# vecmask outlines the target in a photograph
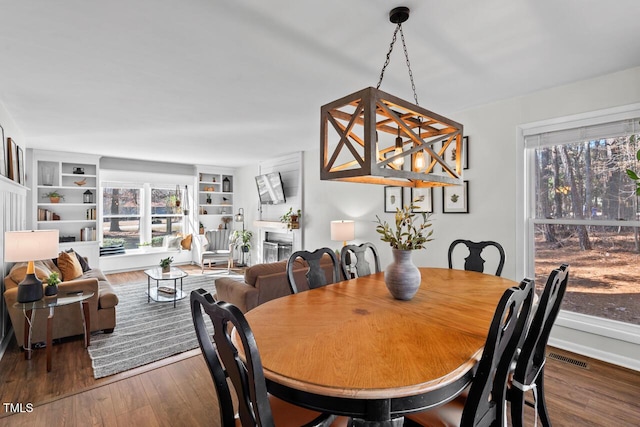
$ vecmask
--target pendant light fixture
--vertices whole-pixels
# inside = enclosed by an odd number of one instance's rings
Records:
[[[461,124],[419,106],[401,23],[408,21],[410,10],[406,7],[397,7],[390,11],[389,18],[396,26],[386,59],[376,88],[369,87],[336,100],[321,107],[321,179],[410,187],[426,187],[462,184],[462,140],[463,128]],[[399,31],[401,38],[414,96],[415,104],[379,90]],[[455,161],[447,162],[442,156],[452,143],[455,148]],[[405,162],[410,166],[405,171]]]

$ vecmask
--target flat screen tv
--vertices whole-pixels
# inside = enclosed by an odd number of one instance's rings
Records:
[[[262,204],[281,204],[286,202],[281,176],[279,172],[272,172],[272,173],[256,176],[256,181],[261,205]]]

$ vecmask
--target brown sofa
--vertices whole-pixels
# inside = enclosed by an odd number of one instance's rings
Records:
[[[112,332],[116,324],[116,306],[118,302],[118,298],[104,274],[98,269],[90,269],[74,280],[64,281],[59,284],[58,294],[60,295],[70,292],[93,292],[94,296],[89,299],[90,315],[90,331],[99,331]],[[17,297],[17,286],[23,279],[26,273],[26,263],[16,263],[4,279],[5,289],[4,296],[13,326],[18,345],[22,346],[24,339],[24,315],[22,309],[14,307]],[[52,337],[54,339],[84,334],[80,307],[75,304],[55,308]],[[46,341],[46,322],[49,310],[39,308],[35,313],[34,324],[32,328],[32,343]],[[52,260],[35,261],[36,273],[37,277],[44,281],[43,286],[46,286],[46,279],[51,272],[61,272]]]
[[[216,299],[228,302],[236,306],[244,313],[259,305],[276,298],[288,295],[291,293],[286,274],[286,260],[273,263],[257,264],[245,270],[244,281],[227,277],[215,279]],[[307,266],[303,261],[297,259],[294,274],[299,291],[309,290],[306,282]],[[330,281],[332,276],[331,260],[326,256],[321,262],[328,281]]]

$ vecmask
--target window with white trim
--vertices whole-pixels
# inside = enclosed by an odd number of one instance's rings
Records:
[[[553,130],[530,128],[524,134],[527,182],[526,212],[528,228],[526,242],[529,274],[534,270],[538,288],[543,286],[550,272],[564,262],[570,264],[570,278],[562,309],[579,313],[640,325],[640,313],[636,310],[640,303],[640,292],[636,284],[640,282],[640,271],[637,267],[640,257],[640,212],[635,182],[627,176],[626,169],[640,171],[637,153],[640,148],[640,117],[609,121],[598,119],[579,125],[554,126]]]

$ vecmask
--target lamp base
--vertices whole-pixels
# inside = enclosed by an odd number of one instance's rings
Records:
[[[35,274],[31,273],[26,275],[23,281],[18,285],[17,302],[22,303],[27,303],[37,301],[43,298],[43,291],[42,282]]]

